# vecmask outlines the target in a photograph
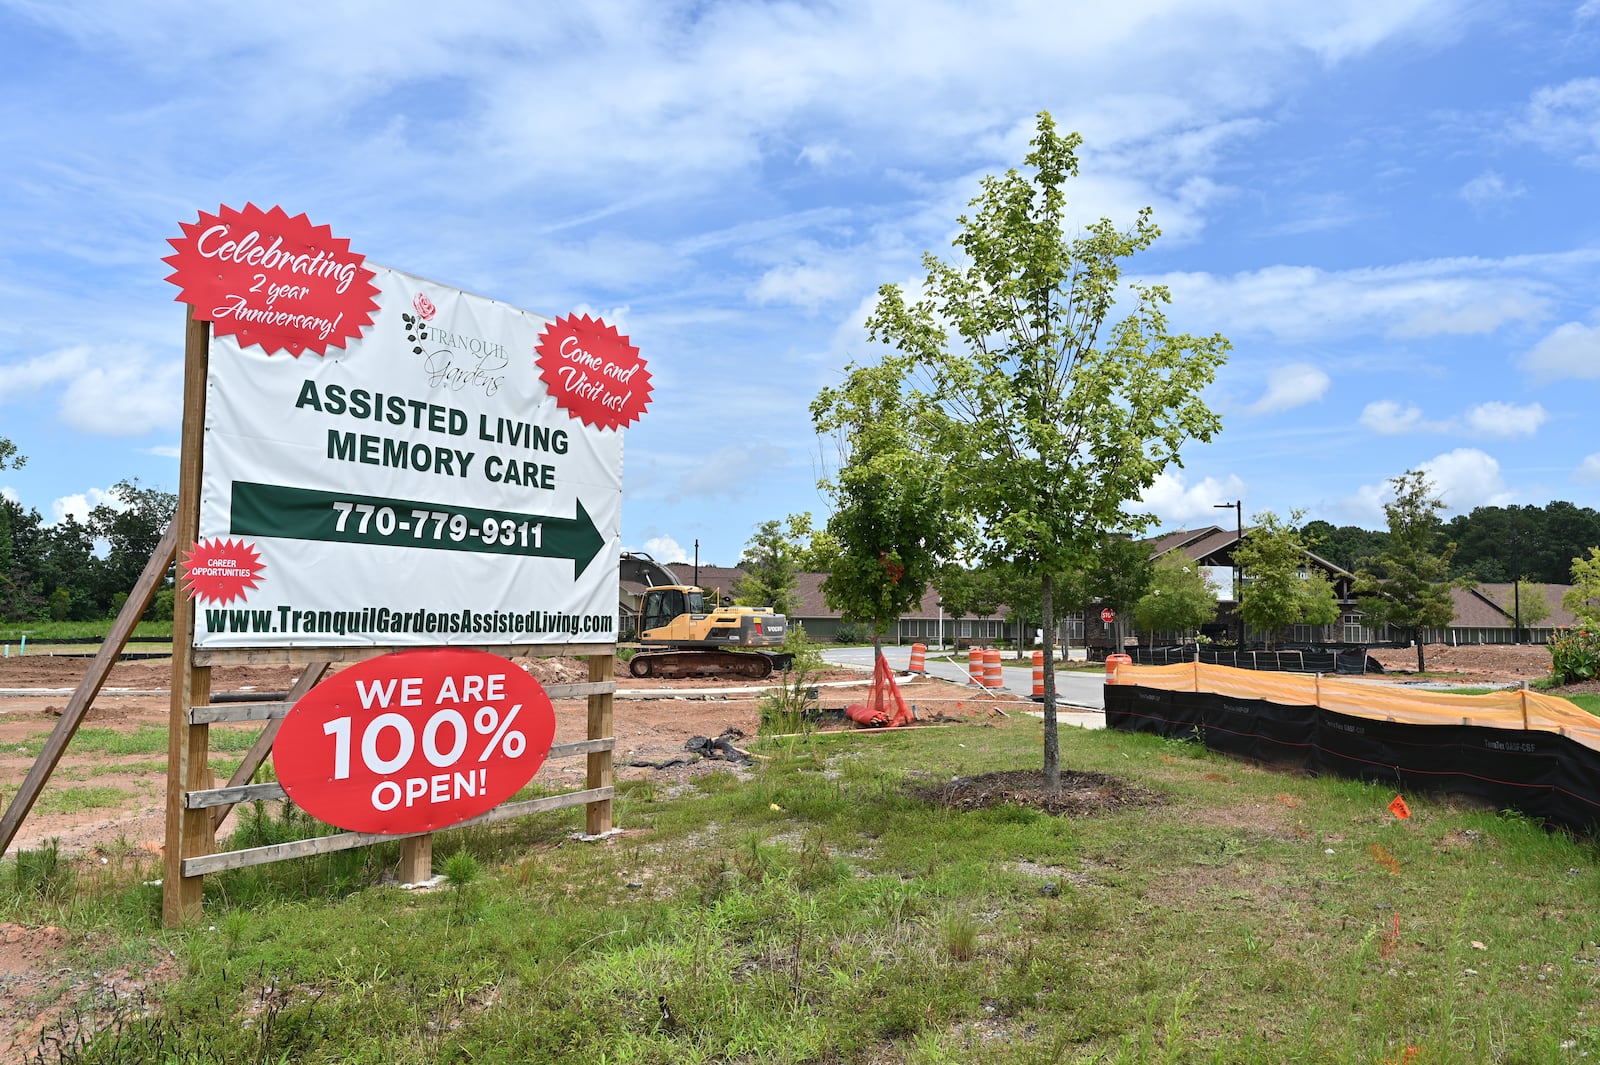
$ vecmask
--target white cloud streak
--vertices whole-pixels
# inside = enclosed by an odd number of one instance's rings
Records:
[[[1312,365],[1299,363],[1276,368],[1270,373],[1265,394],[1248,408],[1252,414],[1262,414],[1286,411],[1321,400],[1328,391],[1331,381],[1327,373]]]

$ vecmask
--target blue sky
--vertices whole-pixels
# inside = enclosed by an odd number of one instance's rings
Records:
[[[1192,447],[1144,500],[1162,528],[1231,521],[1218,501],[1378,528],[1386,479],[1425,467],[1452,513],[1487,504],[1570,502],[1600,507],[1600,0],[1124,1],[1117,4],[866,2],[844,4],[415,2],[302,4],[0,0],[0,138],[8,147],[0,209],[0,426],[30,461],[0,474],[0,491],[53,519],[89,508],[119,479],[176,490],[183,314],[160,257],[198,210],[274,204],[328,226],[371,260],[545,314],[599,313],[639,345],[657,385],[650,411],[626,433],[623,544],[663,558],[731,565],[760,521],[827,506],[814,485],[829,454],[810,430],[808,402],[851,361],[874,357],[861,326],[882,282],[917,283],[924,250],[948,255],[955,222],[983,176],[1020,163],[1038,110],[1083,133],[1082,175],[1070,191],[1078,218],[1127,220],[1148,203],[1165,235],[1131,272],[1171,287],[1175,329],[1228,335],[1235,350],[1207,397],[1225,422],[1214,443]]]

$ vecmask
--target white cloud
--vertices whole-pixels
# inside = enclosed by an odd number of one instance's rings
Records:
[[[1290,410],[1320,400],[1328,390],[1332,380],[1324,371],[1308,364],[1298,363],[1274,369],[1269,376],[1267,388],[1262,397],[1248,409],[1253,413],[1260,414]]]
[[[1422,411],[1414,405],[1402,406],[1399,402],[1392,400],[1379,400],[1368,403],[1360,415],[1359,422],[1364,428],[1381,435],[1394,435],[1419,431],[1426,426]]]
[[[829,303],[852,294],[855,290],[854,278],[829,269],[808,265],[796,265],[775,268],[766,272],[750,290],[750,299],[759,304],[784,303],[796,305],[814,312],[822,303]]]
[[[657,536],[647,540],[641,550],[659,562],[665,564],[685,563],[692,561],[685,549],[669,536]]]
[[[1221,481],[1209,476],[1192,486],[1186,486],[1182,471],[1160,473],[1150,488],[1136,505],[1130,505],[1130,509],[1154,515],[1160,525],[1205,524],[1220,524],[1218,517],[1221,513],[1216,504],[1238,500],[1243,498],[1245,490],[1243,481],[1234,474]]]
[[[1446,511],[1464,513],[1478,506],[1504,506],[1516,502],[1517,496],[1505,483],[1497,460],[1483,451],[1473,448],[1457,448],[1416,465],[1426,476],[1433,494],[1442,501]],[[1377,484],[1359,486],[1354,494],[1340,498],[1339,509],[1350,521],[1370,527],[1381,527],[1385,518],[1383,506],[1394,499],[1391,483],[1387,480]]]
[[[1574,474],[1575,479],[1590,482],[1600,481],[1600,451],[1586,456]],[[1595,0],[1596,4],[1600,4],[1600,0]]]
[[[181,420],[182,363],[177,360],[155,361],[144,348],[122,345],[91,346],[81,345],[46,353],[11,367],[0,378],[0,402],[25,400],[52,388],[61,388],[58,404],[60,419],[73,429],[97,435],[122,436],[137,435],[153,429],[176,426]]]
[[[772,470],[788,465],[788,457],[783,448],[770,444],[759,444],[732,446],[698,456],[694,462],[696,468],[685,474],[678,480],[678,490],[681,495],[693,498],[722,498],[736,499],[749,496]]]
[[[849,157],[849,150],[834,142],[807,144],[798,154],[797,161],[807,164],[819,170],[829,169],[833,164]]]
[[[5,486],[0,486],[0,497],[10,501],[14,504],[20,504],[21,500],[20,495],[13,487],[7,485]]]
[[[1435,494],[1449,511],[1464,513],[1478,506],[1503,506],[1515,502],[1517,496],[1505,485],[1498,461],[1483,451],[1473,448],[1458,448],[1425,461],[1420,467],[1427,475]]]
[[[1561,263],[1456,259],[1413,262],[1394,266],[1332,271],[1306,266],[1278,265],[1228,276],[1203,273],[1175,273],[1149,279],[1167,286],[1184,316],[1235,336],[1266,333],[1292,340],[1367,333],[1399,337],[1488,334],[1509,323],[1537,321],[1549,313],[1551,285],[1535,274],[1544,269],[1560,269]]]
[[[108,491],[96,488],[89,488],[84,492],[56,498],[51,504],[52,524],[59,523],[69,515],[80,523],[86,523],[90,512],[99,505],[109,505],[114,509],[121,510],[126,508],[126,504]]]
[[[1519,184],[1508,184],[1502,175],[1490,169],[1466,182],[1459,191],[1461,198],[1475,207],[1481,207],[1526,195],[1526,188]]]
[[[1576,322],[1568,322],[1558,327],[1544,337],[1519,359],[1519,365],[1531,372],[1539,383],[1568,378],[1583,379],[1600,378],[1600,327],[1586,325]]]
[[[1492,401],[1472,407],[1465,416],[1468,426],[1477,433],[1493,437],[1509,437],[1521,435],[1533,435],[1548,419],[1548,414],[1544,407],[1537,402],[1520,407],[1506,402]]]
[[[1600,16],[1600,0],[1585,0],[1574,14],[1574,20],[1580,22]]]
[[[1561,85],[1544,87],[1535,92],[1516,131],[1523,137],[1553,153],[1573,156],[1578,163],[1600,164],[1600,104],[1600,78],[1585,77],[1571,80]]]

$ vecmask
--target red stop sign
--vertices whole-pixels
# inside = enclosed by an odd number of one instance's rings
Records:
[[[277,777],[292,801],[318,819],[349,830],[393,834],[435,830],[487,812],[521,789],[545,761],[556,729],[553,707],[541,684],[513,662],[486,652],[458,648],[391,653],[346,668],[316,686],[289,711],[275,741],[273,757]]]
[[[1108,624],[1114,622],[1115,618],[1115,614],[1113,610],[1109,608],[1103,608],[1100,615],[1102,622]]]

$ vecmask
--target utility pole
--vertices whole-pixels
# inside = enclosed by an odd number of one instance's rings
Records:
[[[1245,639],[1245,626],[1241,608],[1242,584],[1242,569],[1237,558],[1237,548],[1242,545],[1242,499],[1229,503],[1214,504],[1214,509],[1236,509],[1236,540],[1233,569],[1234,590],[1233,595],[1236,615],[1238,620],[1238,638],[1237,649],[1242,652]]]

